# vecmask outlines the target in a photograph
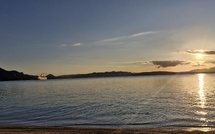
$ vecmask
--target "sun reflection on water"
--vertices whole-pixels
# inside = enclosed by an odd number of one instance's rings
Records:
[[[198,74],[199,82],[199,93],[198,91],[199,95],[200,101],[199,103],[202,110],[200,111],[195,112],[200,115],[201,115],[200,120],[201,121],[202,121],[205,123],[201,126],[205,126],[203,127],[207,126],[207,122],[208,122],[207,118],[204,117],[208,114],[207,113],[204,109],[205,109],[206,100],[204,88],[204,74]],[[207,127],[206,129],[205,127],[203,131],[207,131]]]
[[[204,74],[198,74],[199,82],[199,92],[200,102],[201,108],[204,108],[205,106],[206,101],[204,93]]]

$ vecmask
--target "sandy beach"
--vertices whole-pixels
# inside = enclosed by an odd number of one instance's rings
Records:
[[[191,131],[176,129],[143,129],[119,128],[115,129],[97,128],[75,128],[57,127],[1,127],[0,130],[0,134],[23,134],[64,134],[105,134],[206,134],[204,133],[214,134],[215,132],[215,131],[206,131],[208,132],[202,131],[196,131],[198,130]]]

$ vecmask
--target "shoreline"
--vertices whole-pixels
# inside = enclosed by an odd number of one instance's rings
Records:
[[[210,134],[215,133],[215,130],[213,129],[204,130],[188,129],[169,129],[163,128],[165,129],[159,128],[90,128],[72,127],[0,127],[0,134],[18,134],[41,134],[39,133],[48,134],[70,134],[68,133],[77,134],[155,134],[159,133],[164,134],[178,134],[176,133],[185,134],[203,134],[208,133]]]

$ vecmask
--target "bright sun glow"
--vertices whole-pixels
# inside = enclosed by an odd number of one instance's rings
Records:
[[[196,55],[196,58],[201,59],[202,59],[204,55],[200,53]]]

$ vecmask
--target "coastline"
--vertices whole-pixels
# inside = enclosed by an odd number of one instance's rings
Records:
[[[149,129],[151,128],[88,128],[62,127],[0,127],[0,134],[23,134],[41,134],[39,133],[48,134],[70,134],[68,133],[77,134],[159,134],[178,134],[176,133],[185,134],[206,134],[204,133],[214,134],[215,132],[215,130],[203,131],[197,130],[175,129],[169,129],[155,128]]]

